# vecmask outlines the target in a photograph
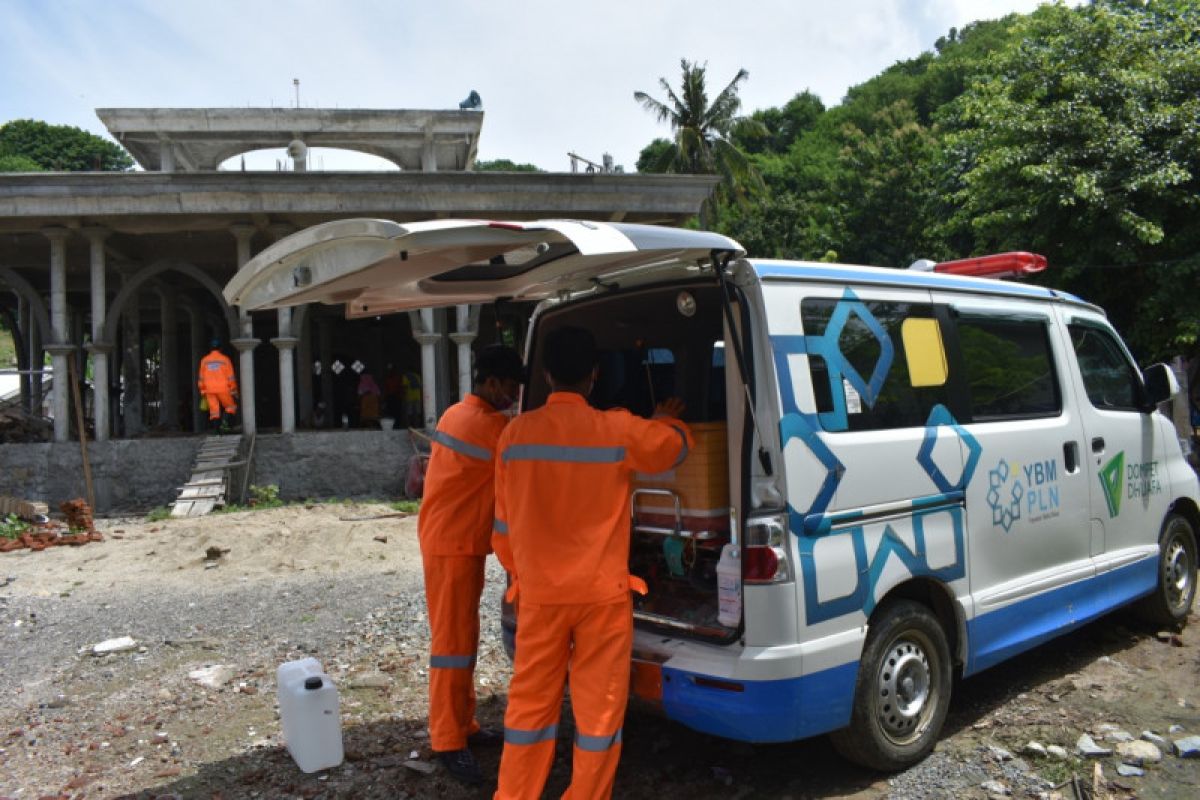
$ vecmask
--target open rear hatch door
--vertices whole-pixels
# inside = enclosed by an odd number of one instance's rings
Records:
[[[743,254],[739,244],[717,233],[632,224],[559,220],[508,222],[445,220],[403,224],[379,219],[348,219],[321,224],[290,235],[255,256],[230,280],[223,293],[229,303],[250,311],[311,303],[344,304],[349,319],[420,308],[487,302],[502,298],[518,301],[533,300],[615,284],[627,286],[689,276],[701,264],[709,263],[713,252]]]

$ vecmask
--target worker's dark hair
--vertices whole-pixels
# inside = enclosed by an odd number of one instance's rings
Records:
[[[210,347],[213,349],[219,349],[221,345],[221,340],[215,337],[210,340]]]
[[[498,344],[485,347],[478,352],[475,357],[473,380],[475,384],[482,384],[490,377],[495,377],[502,380],[511,379],[521,383],[525,383],[525,372],[520,355],[512,348]]]
[[[543,365],[555,383],[566,386],[572,386],[581,383],[589,374],[597,362],[597,354],[595,338],[591,332],[580,327],[569,326],[555,329],[546,337],[544,346]]]

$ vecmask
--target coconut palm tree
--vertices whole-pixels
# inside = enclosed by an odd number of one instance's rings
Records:
[[[717,192],[724,198],[740,202],[763,186],[761,177],[747,156],[731,142],[734,132],[756,132],[764,126],[755,120],[738,115],[741,103],[738,93],[739,85],[750,76],[745,69],[740,69],[728,85],[709,102],[706,86],[706,65],[681,59],[682,79],[678,95],[665,78],[660,78],[659,83],[667,98],[665,102],[640,91],[634,91],[634,99],[661,122],[670,123],[675,136],[670,145],[662,148],[648,171],[720,175],[722,179]],[[707,229],[711,211],[711,197],[701,208],[701,225]]]

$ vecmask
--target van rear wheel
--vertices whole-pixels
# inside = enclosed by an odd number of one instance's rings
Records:
[[[830,735],[835,748],[848,760],[879,771],[896,771],[919,761],[934,747],[945,719],[951,691],[951,663],[947,638],[939,622],[926,607],[911,601],[900,601],[883,609],[870,625],[860,664],[850,725]]]
[[[1196,591],[1197,557],[1197,544],[1195,532],[1186,517],[1173,513],[1165,520],[1160,538],[1160,547],[1158,579],[1154,592],[1142,601],[1140,608],[1144,616],[1153,623],[1164,626],[1182,626],[1186,621],[1194,600]]]

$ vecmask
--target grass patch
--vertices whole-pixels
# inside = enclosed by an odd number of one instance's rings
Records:
[[[169,519],[171,514],[171,507],[165,506],[160,506],[152,509],[147,513],[145,518],[147,522],[159,522]]]
[[[420,506],[420,500],[401,500],[399,501],[392,501],[388,503],[389,507],[395,510],[408,513],[418,513]]]

